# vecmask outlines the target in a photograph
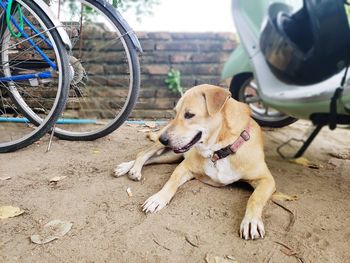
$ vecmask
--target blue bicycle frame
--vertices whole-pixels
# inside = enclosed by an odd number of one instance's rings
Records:
[[[50,66],[54,71],[57,71],[57,66],[34,42],[31,37],[29,37],[27,33],[22,29],[15,19],[11,15],[11,21],[15,27],[28,42],[40,55]],[[8,77],[0,77],[0,82],[5,82],[22,81],[29,80],[35,78],[43,79],[47,79],[52,77],[51,71],[46,71],[33,74],[29,74],[15,75]],[[23,22],[30,27],[33,32],[38,36],[47,44],[49,48],[52,48],[52,44],[27,18],[23,16]],[[7,1],[0,1],[0,8],[4,10],[4,15],[6,15]]]

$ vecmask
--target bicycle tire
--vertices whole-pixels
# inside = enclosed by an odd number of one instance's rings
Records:
[[[48,132],[56,122],[65,106],[66,99],[68,95],[68,90],[71,78],[70,73],[68,57],[66,49],[60,38],[59,34],[45,12],[35,3],[30,0],[17,0],[16,2],[29,11],[34,18],[40,19],[39,23],[47,29],[48,35],[53,45],[58,69],[60,73],[58,79],[58,88],[53,105],[48,114],[44,119],[41,119],[40,124],[29,134],[21,138],[14,141],[2,143],[0,142],[0,153],[11,152],[26,147],[38,140]],[[20,96],[20,94],[15,92],[10,92],[8,94],[16,108],[18,110],[27,118],[30,119],[28,114],[29,113],[22,108],[29,107]],[[0,35],[0,47],[8,43],[2,43],[4,35],[6,31],[3,26]],[[4,52],[1,48],[1,54]],[[4,64],[2,64],[3,68]]]
[[[140,86],[140,66],[138,57],[138,53],[129,34],[131,32],[126,32],[124,27],[119,21],[115,13],[113,13],[114,8],[107,8],[106,5],[110,5],[104,1],[96,0],[79,0],[74,3],[80,2],[88,5],[96,11],[104,15],[106,19],[110,22],[116,32],[119,40],[120,38],[123,45],[124,51],[128,59],[129,68],[131,77],[128,89],[128,96],[120,111],[107,125],[103,125],[103,127],[92,131],[74,131],[66,129],[63,126],[57,125],[55,129],[55,136],[61,139],[76,141],[91,141],[105,136],[111,133],[120,127],[125,121],[130,114],[137,100]],[[75,99],[79,96],[77,95],[72,97]],[[62,120],[64,121],[64,114],[63,112]],[[67,105],[69,105],[69,96]],[[32,118],[31,121],[36,122]],[[60,1],[64,3],[66,1]],[[72,50],[74,51],[74,45]]]
[[[95,8],[101,12],[107,17],[120,33],[125,41],[125,52],[130,54],[130,62],[132,74],[132,84],[129,89],[130,93],[126,103],[123,107],[121,111],[108,125],[101,129],[91,132],[86,133],[82,132],[71,132],[66,130],[55,128],[55,136],[61,139],[67,140],[86,141],[95,140],[99,138],[103,137],[113,132],[117,129],[123,124],[130,114],[137,100],[139,91],[140,83],[140,66],[138,57],[138,53],[128,33],[120,23],[115,14],[110,9],[106,8],[106,4],[110,6],[106,1],[94,0],[80,0],[76,2],[85,2],[91,5],[91,7]]]

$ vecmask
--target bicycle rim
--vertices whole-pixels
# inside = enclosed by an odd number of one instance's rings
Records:
[[[123,30],[113,15],[101,4],[97,1],[85,0],[74,1],[68,0],[52,1],[52,7],[64,25],[73,45],[70,55],[70,63],[74,72],[66,107],[55,129],[55,135],[62,139],[75,140],[93,140],[111,133],[123,123],[131,111],[135,103],[138,94],[140,78],[139,63],[136,51],[128,35]]]
[[[17,2],[21,7],[23,15],[29,20],[31,25],[25,24],[22,30],[28,35],[17,38],[10,33],[6,23],[1,23],[0,30],[0,57],[1,61],[0,72],[0,106],[0,152],[6,152],[15,150],[26,146],[41,138],[52,126],[55,122],[63,108],[67,93],[70,76],[68,65],[67,53],[62,44],[56,30],[50,22],[46,15],[32,1],[18,0]],[[34,77],[24,80],[17,80],[5,81],[4,78],[11,78],[31,74],[39,74],[45,72],[50,72],[50,77]],[[57,68],[53,70],[47,61],[35,50],[34,46],[40,47],[50,61],[54,63]],[[36,126],[28,121],[33,117],[40,125]],[[13,18],[18,20],[18,13],[14,12]],[[29,44],[29,41],[33,41],[34,45]]]

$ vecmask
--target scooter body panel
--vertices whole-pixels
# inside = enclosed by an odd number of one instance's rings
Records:
[[[236,27],[240,37],[241,43],[248,57],[258,84],[258,92],[260,97],[264,103],[284,113],[296,118],[309,119],[312,114],[317,113],[329,113],[330,101],[336,88],[339,86],[344,72],[342,72],[323,82],[315,85],[305,86],[288,85],[278,80],[271,72],[259,47],[259,35],[253,22],[254,20],[250,17],[255,14],[250,14],[250,6],[246,3],[251,2],[256,2],[253,0],[232,0],[233,14]],[[345,87],[343,98],[339,104],[338,113],[346,114],[347,113],[343,105],[350,105],[350,84]],[[260,2],[268,3],[266,5],[262,4],[259,6],[264,17],[269,4],[276,1],[265,0]],[[294,1],[292,8],[295,9],[302,7],[302,2]],[[291,3],[291,1],[278,1],[278,2]],[[243,63],[240,61],[236,61],[237,64]]]
[[[225,80],[241,73],[248,72],[252,72],[254,71],[249,58],[246,52],[243,47],[240,44],[231,55],[225,64],[223,70],[222,69],[221,79]]]

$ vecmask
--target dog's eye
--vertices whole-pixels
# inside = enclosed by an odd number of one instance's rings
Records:
[[[189,112],[187,112],[184,114],[184,118],[186,119],[190,119],[194,117],[196,115]]]

